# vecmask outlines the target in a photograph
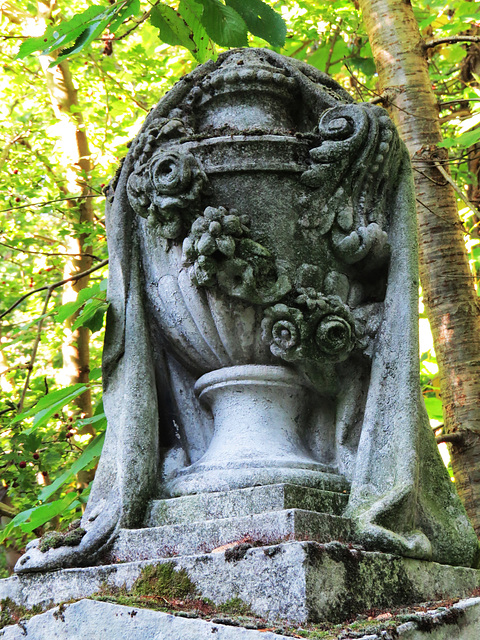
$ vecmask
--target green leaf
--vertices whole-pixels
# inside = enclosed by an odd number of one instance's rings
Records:
[[[94,40],[109,26],[112,33],[129,16],[138,13],[140,9],[139,0],[124,0],[107,7],[93,5],[82,13],[76,15],[70,20],[47,28],[43,36],[28,39],[22,44],[16,57],[23,58],[36,51],[41,51],[41,55],[49,55],[61,48],[62,52],[49,66],[54,67],[63,60],[78,53]],[[66,46],[71,43],[70,47]]]
[[[77,460],[73,464],[71,467],[58,477],[56,478],[54,482],[43,489],[38,496],[39,500],[44,501],[54,494],[59,488],[67,482],[75,475],[91,463],[95,458],[100,456],[105,438],[105,432],[93,439]]]
[[[42,397],[34,407],[23,413],[17,416],[12,420],[12,424],[16,423],[29,417],[34,416],[34,420],[32,428],[25,431],[26,434],[30,433],[32,429],[37,428],[49,420],[49,418],[56,413],[71,401],[86,391],[88,387],[82,383],[78,383],[51,393]]]
[[[435,397],[424,397],[426,407],[429,418],[432,419],[443,422],[443,415],[442,404],[440,399]]]
[[[109,306],[110,305],[101,299],[98,300],[93,300],[87,303],[72,326],[72,329],[75,330],[81,326],[86,326],[94,332],[101,329],[103,324],[103,318]]]
[[[117,16],[110,22],[109,27],[109,31],[113,33],[120,27],[127,18],[141,13],[141,9],[140,0],[129,0],[124,7],[119,10]]]
[[[55,320],[58,322],[63,322],[72,315],[85,304],[97,297],[98,297],[103,304],[105,298],[106,278],[99,283],[87,288],[82,289],[78,294],[76,300],[66,303],[58,308],[56,311]]]
[[[362,72],[367,76],[373,76],[376,72],[376,67],[374,62],[372,58],[360,57],[353,57],[350,62],[353,66],[358,69]]]
[[[449,148],[453,146],[459,146],[463,148],[468,148],[480,141],[480,127],[471,130],[466,132],[454,138],[446,138],[437,145],[439,147],[444,147]]]
[[[13,529],[23,523],[27,521],[35,510],[35,508],[30,508],[17,514],[6,526],[0,533],[0,544],[2,544],[10,535]]]
[[[221,3],[220,0],[198,0],[204,10],[201,18],[201,22],[205,28],[207,33],[212,40],[220,46],[229,47],[242,47],[248,45],[247,32],[247,26],[241,16],[232,8]]]
[[[81,427],[91,424],[97,424],[97,426],[105,427],[106,423],[106,417],[104,413],[100,413],[100,414],[92,416],[93,417],[82,419],[77,421],[77,425]]]
[[[104,303],[102,307],[98,308],[94,315],[81,323],[85,326],[90,330],[92,334],[100,331],[103,327],[105,315],[109,305]]]
[[[159,29],[159,36],[162,41],[173,46],[182,46],[193,52],[195,45],[193,38],[193,33],[186,21],[179,12],[166,5],[160,4],[152,8],[150,16],[150,21],[153,26]]]
[[[282,17],[269,6],[260,0],[225,0],[227,5],[237,12],[241,16],[245,22],[249,31],[254,35],[263,39],[273,46],[280,47],[284,47],[287,30],[286,25]]]
[[[16,59],[24,58],[36,51],[41,51],[45,55],[75,40],[85,29],[87,24],[105,11],[105,7],[97,6],[91,6],[86,11],[81,14],[76,15],[70,20],[57,25],[47,27],[45,33],[41,36],[33,38],[29,38],[22,44],[16,57]]]
[[[68,507],[74,508],[80,504],[78,501],[76,492],[71,492],[61,499],[34,508],[31,513],[29,522],[19,524],[20,528],[24,533],[28,533],[41,526],[55,517],[64,513]]]
[[[193,37],[194,47],[191,51],[196,60],[201,63],[205,62],[208,56],[207,54],[210,43],[207,33],[201,22],[203,11],[203,6],[194,0],[180,0],[179,7],[179,12],[191,30]]]

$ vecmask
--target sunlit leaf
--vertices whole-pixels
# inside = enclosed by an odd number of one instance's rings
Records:
[[[67,482],[80,471],[86,467],[96,458],[100,456],[106,434],[102,433],[91,442],[71,467],[58,477],[56,478],[54,482],[43,489],[42,490],[39,495],[39,500],[44,501],[53,495],[61,486]]]
[[[287,31],[286,25],[280,14],[260,0],[225,0],[227,5],[236,11],[242,17],[251,33],[269,42],[272,46],[283,47],[285,43],[285,39]]]
[[[209,37],[216,43],[222,46],[229,47],[241,47],[247,45],[247,26],[241,16],[232,8],[223,4],[220,0],[197,0],[204,8],[201,21]]]

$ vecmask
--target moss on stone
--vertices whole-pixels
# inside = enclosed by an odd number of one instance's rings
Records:
[[[40,613],[42,613],[43,609],[39,604],[29,609],[17,604],[9,598],[7,598],[0,601],[0,630],[7,626],[20,623],[20,622]]]
[[[55,531],[45,533],[41,538],[40,541],[39,549],[41,552],[45,552],[53,548],[57,548],[63,545],[63,541],[64,537],[62,533]]]
[[[74,546],[78,545],[81,541],[86,532],[83,528],[79,527],[65,533],[63,540],[63,545],[68,546]]]
[[[245,603],[242,599],[238,597],[234,597],[221,604],[217,606],[218,611],[228,614],[238,616],[254,616],[249,604]]]
[[[79,544],[86,533],[84,529],[80,527],[80,520],[72,522],[66,532],[50,531],[44,534],[40,540],[39,550],[43,552],[63,546],[75,546]]]
[[[175,599],[182,599],[197,595],[197,589],[194,583],[190,579],[185,569],[176,570],[174,563],[165,563],[152,566],[150,565],[145,567],[133,585],[131,591],[132,595],[151,595],[164,598],[168,600]]]

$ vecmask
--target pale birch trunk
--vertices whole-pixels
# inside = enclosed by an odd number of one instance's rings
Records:
[[[454,191],[435,166],[435,162],[445,160],[446,154],[436,147],[441,138],[437,104],[431,85],[424,45],[410,2],[403,0],[359,0],[375,61],[382,93],[388,97],[388,108],[411,155],[416,187],[420,258],[420,272],[425,305],[431,325],[440,373],[442,399],[447,434],[458,434],[451,444],[452,463],[457,489],[479,536],[480,532],[480,320],[478,300],[468,263],[462,227],[458,214]]]

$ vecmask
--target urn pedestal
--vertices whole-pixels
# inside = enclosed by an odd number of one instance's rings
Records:
[[[203,375],[195,384],[195,391],[200,401],[211,410],[214,420],[214,433],[207,450],[200,460],[179,472],[167,485],[172,496],[198,493],[223,491],[258,485],[267,485],[284,482],[313,487],[318,486],[334,490],[345,486],[345,480],[330,467],[317,461],[305,443],[306,419],[309,411],[308,400],[312,386],[294,371],[283,366],[245,365],[224,368]]]

